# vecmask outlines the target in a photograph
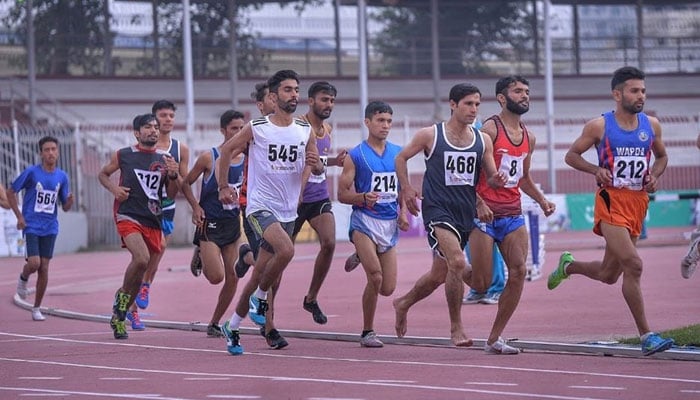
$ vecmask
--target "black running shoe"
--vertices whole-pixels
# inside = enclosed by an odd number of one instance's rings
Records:
[[[216,338],[223,337],[224,335],[219,325],[214,323],[212,323],[208,325],[207,330],[207,336],[210,337]]]
[[[263,326],[261,327],[260,328],[260,333],[263,338],[266,338],[266,330],[264,326]]]
[[[288,342],[282,337],[276,329],[272,329],[266,336],[266,341],[268,345],[273,349],[281,349],[288,346]]]
[[[125,321],[120,319],[113,315],[110,321],[110,325],[113,331],[114,338],[119,340],[123,340],[128,339],[128,334],[126,330]]]
[[[197,277],[201,275],[202,271],[202,263],[200,255],[200,249],[197,245],[194,249],[193,254],[190,265],[190,269],[193,276]]]
[[[239,248],[239,255],[238,260],[235,265],[235,273],[238,278],[243,278],[247,272],[251,265],[246,264],[244,260],[245,255],[249,252],[253,251],[248,243],[243,243]]]
[[[304,297],[303,306],[304,309],[309,312],[312,313],[313,319],[316,323],[321,324],[327,324],[327,318],[325,314],[321,310],[316,300],[307,303],[306,297]]]

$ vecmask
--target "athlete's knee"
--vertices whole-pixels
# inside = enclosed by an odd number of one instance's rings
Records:
[[[320,253],[328,254],[332,254],[334,252],[336,245],[335,238],[331,237],[320,237],[319,239],[320,249]]]
[[[643,263],[640,257],[636,255],[627,258],[622,261],[623,271],[626,276],[633,276],[637,278],[641,277],[643,269]]]
[[[369,273],[367,277],[368,281],[368,284],[372,286],[377,293],[380,293],[382,288],[383,278],[383,277],[380,271],[374,271],[376,272]]]
[[[527,268],[525,264],[524,263],[519,265],[511,267],[509,265],[508,270],[508,280],[524,281],[527,274]]]

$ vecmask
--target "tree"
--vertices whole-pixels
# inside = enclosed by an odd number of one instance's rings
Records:
[[[532,12],[528,10],[528,3],[495,1],[476,3],[441,1],[439,5],[438,30],[440,37],[439,47],[440,55],[440,72],[444,75],[459,75],[489,72],[488,61],[512,61],[512,55],[521,56],[532,48],[531,41],[534,36],[530,20]],[[430,1],[426,1],[414,7],[386,7],[371,16],[387,27],[371,42],[374,48],[381,57],[386,73],[405,75],[431,75]]]

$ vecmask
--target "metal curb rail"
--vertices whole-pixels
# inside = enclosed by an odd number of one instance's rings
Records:
[[[696,349],[675,348],[649,356],[643,356],[638,346],[607,344],[585,344],[530,341],[516,339],[508,342],[524,352],[530,351],[572,354],[583,354],[613,356],[623,356],[637,358],[647,358],[688,361],[700,361],[700,350]],[[378,335],[383,344],[425,346],[454,347],[449,338],[429,337],[408,337],[398,338],[394,336]],[[347,342],[358,342],[358,334],[291,330],[280,330],[287,337],[306,339],[340,341]],[[141,319],[148,327],[177,330],[206,332],[208,325],[198,322],[184,322]],[[58,317],[88,321],[106,323],[110,320],[109,316],[97,315],[46,307],[40,307],[42,313]],[[33,306],[14,293],[13,301],[15,305],[26,310],[31,310]],[[243,327],[239,329],[242,334],[259,336],[259,328],[249,328]],[[486,341],[482,339],[474,339],[474,345],[471,349],[482,349]]]

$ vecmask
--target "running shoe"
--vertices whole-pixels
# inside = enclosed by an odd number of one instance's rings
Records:
[[[499,337],[497,341],[490,345],[487,343],[485,344],[484,349],[485,352],[490,354],[509,355],[513,355],[521,353],[519,349],[509,345],[506,342],[503,338]]]
[[[200,248],[201,247],[197,246],[194,249],[193,254],[190,265],[190,269],[193,276],[197,277],[201,275],[202,271],[202,263],[200,255]]]
[[[463,298],[462,303],[463,304],[476,304],[480,302],[486,295],[485,294],[476,292],[477,291],[470,290],[468,294]]]
[[[534,281],[540,279],[542,276],[542,271],[541,266],[533,266],[527,270],[526,276],[526,280],[529,281]]]
[[[321,310],[316,300],[307,303],[306,296],[305,295],[303,302],[303,309],[311,313],[312,313],[313,320],[318,324],[327,324],[327,318],[325,314]]]
[[[132,330],[139,331],[145,330],[146,328],[145,324],[140,320],[140,317],[138,311],[134,310],[135,311],[129,311],[126,315],[126,319],[130,321],[131,323]]]
[[[207,328],[207,336],[210,337],[215,338],[224,337],[224,332],[223,334],[222,329],[218,324],[214,323],[210,323]]]
[[[350,272],[360,265],[361,262],[359,257],[357,253],[353,253],[347,258],[345,263],[344,268],[346,272]]]
[[[281,349],[288,346],[288,342],[282,337],[276,329],[272,329],[266,336],[266,341],[269,347],[273,349]]]
[[[265,326],[261,326],[259,331],[262,337],[265,338],[266,338],[266,331]]]
[[[43,321],[46,319],[41,312],[39,307],[36,307],[32,308],[32,319],[35,321]]]
[[[253,294],[249,299],[249,315],[251,319],[256,325],[260,326],[264,326],[266,321],[265,315],[268,308],[268,304],[266,300],[260,299]]]
[[[26,298],[29,294],[29,290],[27,286],[28,281],[23,280],[20,275],[18,279],[16,294],[22,299],[26,299]]]
[[[480,304],[493,305],[498,304],[500,297],[501,293],[499,292],[496,292],[492,293],[488,293],[482,298],[478,301]]]
[[[128,310],[128,307],[131,297],[129,294],[120,291],[115,294],[112,312],[119,320],[124,321]]]
[[[686,255],[683,259],[681,263],[681,274],[683,278],[687,279],[691,278],[694,273],[700,259],[700,251],[699,247],[700,243],[700,236],[697,236],[692,242],[689,247],[688,251]],[[18,286],[18,294],[19,292],[19,284]]]
[[[135,301],[138,307],[142,309],[146,309],[149,304],[149,299],[150,283],[142,283],[139,291],[136,297]]]
[[[574,261],[574,259],[570,252],[567,251],[562,253],[559,260],[558,267],[549,275],[547,285],[548,289],[551,290],[555,289],[562,281],[568,278],[568,274],[566,273],[565,269],[568,265]]]
[[[128,334],[126,330],[125,321],[120,319],[116,316],[112,316],[110,323],[111,328],[113,331],[114,338],[119,340],[128,339]]]
[[[370,331],[370,332],[365,335],[365,336],[360,338],[360,343],[361,347],[375,348],[379,348],[383,347],[383,344],[379,339],[374,331]]]
[[[673,339],[667,339],[663,338],[657,333],[653,332],[649,332],[646,337],[642,342],[641,346],[642,352],[644,356],[648,356],[656,353],[665,351],[671,348],[675,342]]]
[[[226,339],[228,352],[232,355],[243,355],[243,348],[240,343],[240,336],[238,330],[230,330],[229,326],[230,322],[227,320],[221,328],[224,335]]]
[[[248,243],[242,243],[239,248],[239,254],[238,259],[235,265],[235,273],[238,278],[243,278],[247,272],[251,265],[246,264],[244,260],[246,253],[253,251]]]

